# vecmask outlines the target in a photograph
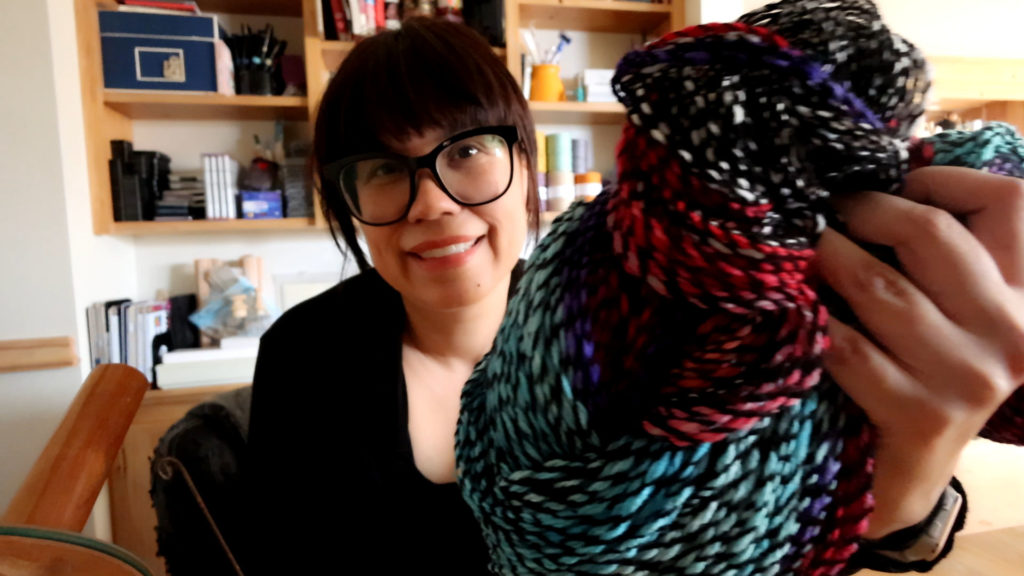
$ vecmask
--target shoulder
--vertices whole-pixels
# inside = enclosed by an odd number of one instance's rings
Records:
[[[402,313],[401,298],[380,276],[375,270],[371,269],[340,282],[331,288],[291,308],[275,321],[261,339],[261,343],[288,341],[293,342],[315,337],[319,341],[324,335],[333,334],[337,335],[350,332],[353,327],[370,325],[379,326],[382,320]]]

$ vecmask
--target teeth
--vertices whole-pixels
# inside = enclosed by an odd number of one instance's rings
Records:
[[[430,259],[443,257],[461,253],[466,251],[474,245],[475,241],[471,241],[463,243],[454,244],[444,247],[423,252],[419,254],[422,258],[426,258]]]

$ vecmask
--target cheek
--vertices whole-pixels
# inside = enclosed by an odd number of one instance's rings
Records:
[[[375,268],[389,268],[394,266],[393,262],[396,258],[395,250],[391,236],[385,228],[363,227],[363,235]]]

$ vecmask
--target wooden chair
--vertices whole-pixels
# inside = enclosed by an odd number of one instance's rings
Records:
[[[142,373],[126,365],[108,363],[93,370],[79,391],[63,419],[0,520],[0,574],[7,576],[52,576],[70,574],[86,576],[151,576],[143,561],[122,548],[84,536],[80,533],[86,522],[149,384]]]

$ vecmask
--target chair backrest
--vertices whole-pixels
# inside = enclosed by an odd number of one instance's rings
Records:
[[[150,383],[141,372],[123,364],[105,364],[94,369],[75,397],[62,421],[0,519],[0,573],[7,575],[64,573],[87,574],[146,574],[144,566],[128,552],[77,534],[85,524]]]

